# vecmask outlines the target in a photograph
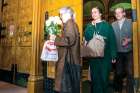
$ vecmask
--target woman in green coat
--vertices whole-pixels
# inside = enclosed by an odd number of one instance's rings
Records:
[[[90,41],[93,37],[94,32],[95,32],[104,37],[105,44],[104,53],[104,57],[98,58],[91,58],[88,60],[90,68],[91,77],[92,87],[92,93],[109,93],[108,88],[109,90],[109,75],[111,68],[111,62],[115,62],[116,60],[115,61],[116,55],[116,44],[115,35],[113,30],[110,24],[105,21],[104,22],[101,18],[102,13],[101,15],[101,9],[97,7],[93,7],[95,8],[92,8],[92,15],[93,21],[86,26],[84,36],[86,41]]]

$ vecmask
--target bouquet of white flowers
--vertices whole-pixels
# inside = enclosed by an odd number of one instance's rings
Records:
[[[62,22],[58,16],[53,16],[55,17],[49,17],[49,18],[45,23],[45,31],[49,36],[50,37],[49,40],[45,41],[42,52],[41,56],[41,60],[46,61],[55,61],[55,63],[58,59],[58,53],[57,48],[55,44],[55,39],[52,37],[56,37],[56,35],[60,35],[59,36],[61,35],[62,27],[61,29]]]
[[[53,16],[49,17],[49,18],[45,23],[45,32],[50,35],[50,34],[59,35],[61,34],[62,29],[61,24],[62,26],[62,22],[60,18],[61,17],[56,16]]]

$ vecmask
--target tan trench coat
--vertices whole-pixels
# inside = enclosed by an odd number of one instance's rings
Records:
[[[55,42],[58,47],[59,57],[58,62],[56,64],[56,71],[55,71],[56,73],[55,78],[56,76],[55,81],[55,90],[57,91],[61,91],[61,82],[63,74],[63,71],[65,59],[66,52],[67,50],[66,51],[66,46],[69,46],[67,37],[69,38],[70,44],[71,46],[72,44],[71,48],[74,59],[74,63],[76,64],[80,64],[80,37],[77,25],[74,21],[70,19],[71,20],[68,20],[64,26],[63,37],[59,38],[61,37],[57,37]]]

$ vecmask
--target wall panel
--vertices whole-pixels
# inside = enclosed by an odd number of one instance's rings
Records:
[[[0,63],[1,64],[0,69],[4,69],[9,70],[11,69],[11,64],[17,64],[18,70],[20,72],[25,73],[29,73],[29,69],[31,61],[32,36],[32,15],[33,11],[32,0],[6,0],[3,2],[9,4],[3,8],[2,17],[2,25],[7,28],[6,29],[2,31],[3,38],[0,39],[0,59],[1,60]],[[11,30],[12,29],[13,29],[15,30]],[[13,31],[13,33],[11,32]]]
[[[3,49],[0,51],[2,55],[1,54],[1,59],[0,64],[1,62],[0,68],[4,69],[5,70],[11,70],[11,65],[15,63],[15,51],[12,50],[15,50],[15,47],[7,46],[3,46],[5,47],[0,47]]]
[[[24,73],[28,73],[29,69],[30,71],[31,61],[31,47],[17,47],[17,49],[15,49],[19,52],[16,52],[16,62],[18,65],[17,69],[19,70],[17,71]]]

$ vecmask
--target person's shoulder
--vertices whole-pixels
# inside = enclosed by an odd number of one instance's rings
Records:
[[[132,21],[132,19],[126,18],[127,21]]]
[[[75,21],[71,19],[67,21],[66,24],[67,25],[71,25],[75,24]]]
[[[102,23],[106,25],[110,25],[110,23],[105,20],[103,20]]]
[[[110,23],[104,20],[103,21],[104,25],[108,27],[112,26],[111,25]]]
[[[126,18],[126,21],[130,23],[132,23],[132,19],[130,19]]]
[[[87,28],[89,28],[93,26],[92,23],[88,23],[84,26]]]
[[[112,22],[112,26],[116,25],[117,23],[117,21],[113,21],[115,22]]]
[[[107,31],[110,31],[108,32],[112,31],[113,27],[112,26],[109,22],[105,21],[104,22],[105,26],[104,26]],[[107,30],[107,29],[108,29],[109,30]]]
[[[92,23],[87,23],[87,26],[92,26]]]

